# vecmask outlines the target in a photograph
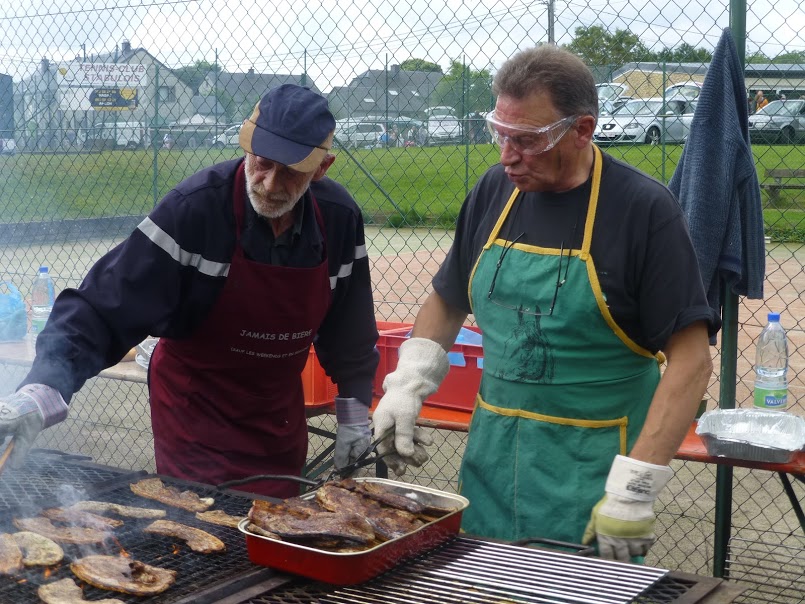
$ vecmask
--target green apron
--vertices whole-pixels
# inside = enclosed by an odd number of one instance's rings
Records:
[[[659,362],[663,359],[636,345],[614,322],[602,294],[590,249],[601,177],[601,151],[595,146],[593,178],[581,250],[546,248],[498,239],[501,227],[520,194],[516,189],[507,203],[477,261],[470,278],[469,293],[474,315],[483,333],[484,369],[460,472],[460,493],[470,499],[470,507],[464,512],[462,529],[469,534],[509,540],[536,537],[579,543],[593,506],[603,496],[606,477],[615,455],[628,453],[640,432],[659,379]],[[557,291],[553,315],[536,316],[523,311],[547,313]],[[564,284],[557,290],[557,274],[568,272]],[[494,288],[491,301],[488,294],[494,278]],[[508,232],[518,232],[516,223]],[[505,249],[504,261],[496,268]]]

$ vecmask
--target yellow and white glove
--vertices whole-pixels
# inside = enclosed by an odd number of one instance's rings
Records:
[[[430,458],[424,446],[432,445],[432,440],[425,430],[415,426],[424,400],[438,389],[450,369],[447,354],[440,344],[427,338],[410,338],[400,346],[398,363],[395,371],[386,376],[383,383],[384,394],[373,414],[374,434],[377,439],[391,429],[394,433],[394,438],[386,438],[378,444],[377,451],[387,465],[399,476],[403,475],[407,465],[419,467]]]
[[[13,468],[17,468],[21,466],[27,453],[40,431],[65,419],[68,413],[68,407],[59,391],[49,386],[41,384],[28,384],[23,386],[15,393],[0,400],[0,443],[4,437],[13,435],[15,439],[15,447],[11,454],[9,462]]]
[[[656,538],[654,533],[655,517],[653,506],[658,495],[673,475],[673,470],[668,466],[661,466],[618,455],[613,462],[605,487],[606,494],[593,508],[591,518],[585,530],[581,543],[588,545],[597,540],[600,557],[627,562],[634,557],[645,556]]]

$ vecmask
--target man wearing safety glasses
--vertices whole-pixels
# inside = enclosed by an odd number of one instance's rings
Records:
[[[654,540],[654,501],[673,474],[669,465],[695,415],[713,370],[708,339],[720,329],[720,319],[708,306],[695,255],[679,204],[665,186],[630,166],[603,153],[591,141],[597,118],[597,96],[592,73],[576,56],[548,44],[520,52],[502,66],[494,78],[495,109],[487,117],[488,130],[500,149],[500,162],[483,175],[462,205],[453,246],[433,282],[433,291],[418,314],[411,338],[400,347],[398,367],[384,381],[385,394],[374,415],[375,430],[395,429],[395,438],[384,447],[389,465],[398,474],[427,460],[428,435],[414,425],[424,399],[436,391],[449,368],[447,354],[470,312],[483,332],[484,367],[460,474],[460,491],[472,502],[462,518],[465,532],[508,540],[535,536],[575,543],[595,543],[602,556],[624,560],[644,556]]]

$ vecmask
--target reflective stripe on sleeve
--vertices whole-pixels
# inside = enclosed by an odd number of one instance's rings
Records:
[[[183,250],[173,238],[147,217],[137,226],[139,230],[152,242],[167,253],[182,266],[191,266],[197,269],[200,273],[214,277],[224,277],[228,275],[230,264],[211,261],[204,258],[199,254],[193,253]]]

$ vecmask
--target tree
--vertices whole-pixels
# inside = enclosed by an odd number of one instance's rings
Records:
[[[473,70],[457,60],[452,60],[450,69],[437,86],[432,99],[434,105],[441,105],[453,107],[457,116],[463,116],[475,111],[488,111],[492,106],[491,83],[492,78],[489,70]]]
[[[665,47],[655,55],[654,61],[662,63],[709,63],[712,58],[712,52],[703,48],[696,48],[685,42],[674,48]]]
[[[623,65],[624,63],[645,60],[650,54],[637,35],[628,30],[618,30],[613,34],[608,31],[601,26],[596,25],[588,27],[576,27],[574,40],[564,47],[578,56],[589,66]]]
[[[184,66],[173,70],[174,75],[191,89],[194,94],[198,94],[199,85],[203,82],[207,75],[213,72],[222,72],[219,65],[205,61],[198,61],[192,66]]]
[[[422,59],[409,59],[400,63],[400,69],[406,71],[414,71],[429,72],[442,73],[442,68],[437,64],[426,61]]]

